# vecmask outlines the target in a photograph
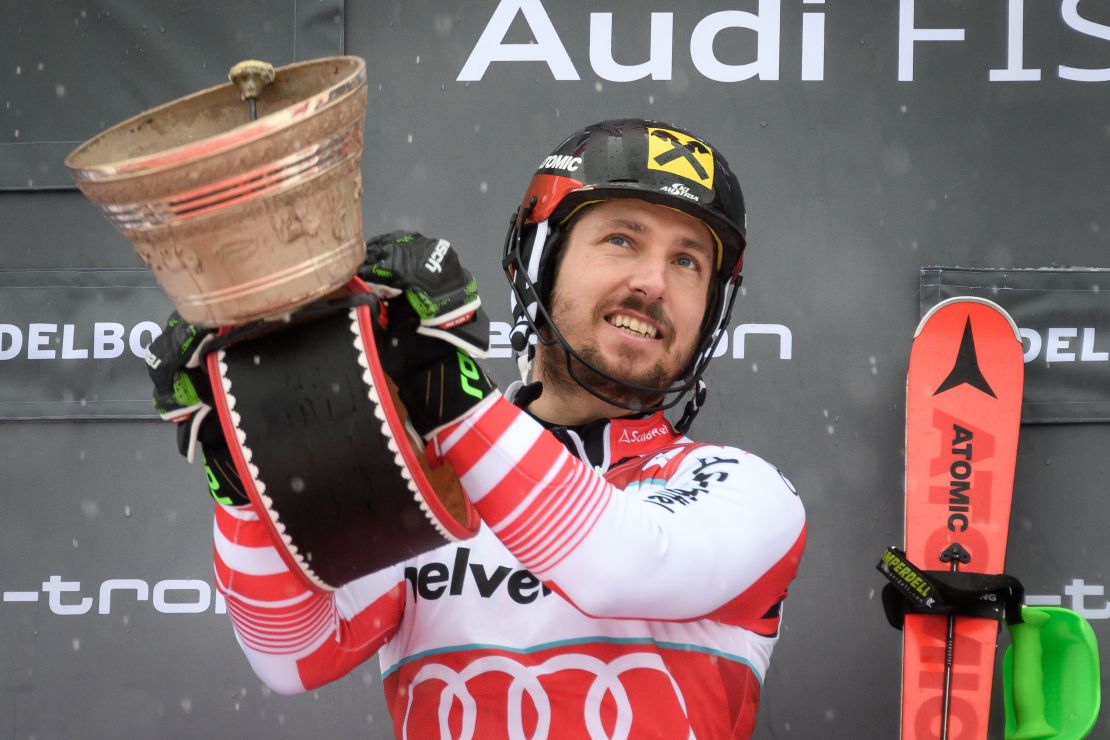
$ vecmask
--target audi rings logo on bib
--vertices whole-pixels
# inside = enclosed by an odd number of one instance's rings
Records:
[[[627,738],[635,729],[656,731],[667,737],[683,738],[692,736],[686,698],[659,653],[644,651],[604,658],[582,653],[560,653],[525,665],[534,656],[483,655],[463,665],[449,665],[450,660],[423,663],[408,682],[410,687],[402,721],[402,738],[436,737],[463,740],[485,737],[540,738],[584,737],[605,738]]]

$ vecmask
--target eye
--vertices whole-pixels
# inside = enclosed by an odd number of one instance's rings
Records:
[[[676,264],[686,269],[697,270],[701,270],[701,263],[694,257],[685,253],[684,255],[679,255],[675,260]]]
[[[625,236],[618,234],[614,234],[605,238],[607,242],[615,246],[622,247],[630,245],[629,241]]]

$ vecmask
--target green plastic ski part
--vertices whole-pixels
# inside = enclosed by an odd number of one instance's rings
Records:
[[[1005,740],[1081,740],[1087,737],[1098,719],[1101,696],[1099,655],[1096,637],[1088,622],[1078,613],[1063,607],[1026,607],[1022,609],[1023,624],[1009,625],[1012,641],[1003,658],[1003,679],[1006,719]]]

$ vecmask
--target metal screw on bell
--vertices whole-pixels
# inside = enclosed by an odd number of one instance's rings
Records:
[[[251,122],[257,119],[256,100],[261,94],[264,88],[274,81],[275,77],[274,67],[269,63],[258,60],[245,60],[236,64],[229,70],[228,79],[239,88],[242,99],[247,102]]]

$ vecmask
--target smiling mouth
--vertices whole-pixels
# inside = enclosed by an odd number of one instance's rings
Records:
[[[633,317],[620,313],[606,317],[606,321],[611,325],[634,337],[650,339],[655,339],[658,335],[658,331],[655,326]]]

